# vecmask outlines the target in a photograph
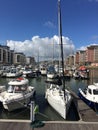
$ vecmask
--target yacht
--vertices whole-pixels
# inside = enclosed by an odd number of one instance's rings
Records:
[[[47,78],[53,79],[56,78],[57,74],[55,70],[54,66],[49,66],[47,70]]]
[[[0,101],[2,104],[5,110],[6,109],[9,111],[13,111],[13,110],[26,107],[30,101],[30,99],[34,96],[35,90],[36,89],[32,86],[29,86],[28,83],[29,83],[28,79],[20,77],[21,78],[14,79],[16,80],[11,80],[8,84],[8,89],[0,93]]]
[[[46,77],[47,73],[47,68],[45,66],[41,66],[40,70],[41,74],[41,75],[45,75]]]
[[[26,69],[22,71],[24,72],[22,72],[24,77],[29,77],[27,76],[33,73],[32,69],[28,69],[24,68]]]
[[[10,78],[14,78],[18,77],[22,75],[21,71],[20,73],[19,70],[16,68],[10,68],[10,70],[6,73],[6,77]]]
[[[67,118],[67,113],[68,115],[69,108],[71,104],[72,98],[70,93],[65,87],[64,71],[64,65],[63,50],[62,35],[61,20],[61,13],[60,4],[60,0],[58,0],[58,14],[59,32],[60,36],[59,37],[61,57],[61,61],[62,65],[61,64],[62,70],[62,78],[59,76],[56,82],[54,81],[50,82],[50,84],[48,85],[46,85],[45,97],[52,108],[59,113],[61,117],[65,119]]]
[[[65,119],[66,119],[69,109],[72,99],[72,98],[69,91],[67,89],[63,90],[63,86],[61,81],[58,79],[58,81],[54,82],[56,81],[45,81],[47,82],[46,89],[45,97],[52,108],[54,108],[54,110],[56,110],[60,115],[62,117]]]

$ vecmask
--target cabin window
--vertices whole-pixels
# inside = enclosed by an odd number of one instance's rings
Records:
[[[26,86],[22,86],[21,89],[21,91],[26,91],[27,87]]]
[[[7,91],[9,92],[7,93],[13,93],[13,86],[9,85],[11,86],[9,86]]]
[[[15,93],[19,93],[21,90],[19,86],[14,86],[15,92]]]
[[[88,91],[91,95],[92,94],[91,89],[88,89]]]
[[[93,90],[94,95],[98,95],[98,90]]]

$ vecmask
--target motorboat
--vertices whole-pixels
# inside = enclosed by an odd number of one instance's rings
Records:
[[[83,90],[80,88],[79,89],[79,93],[78,94],[80,98],[81,99],[88,105],[96,111],[97,109],[98,111],[98,83],[95,83],[91,85],[87,85],[89,86]]]
[[[52,79],[56,77],[56,74],[52,72],[47,72],[47,78],[48,78]]]
[[[40,71],[42,76],[43,75],[47,75],[47,68],[45,66],[41,66]]]
[[[10,70],[6,73],[6,77],[13,78],[14,78],[18,77],[22,75],[21,71],[20,73],[19,70],[16,68],[10,68]]]
[[[89,79],[89,72],[85,71],[80,71],[79,74],[81,79]]]
[[[62,35],[61,19],[61,13],[60,4],[60,0],[58,0],[58,14],[59,32],[60,36],[58,37],[60,38],[59,41],[61,56],[61,63],[62,73],[61,71],[62,75],[62,79],[59,75],[57,78],[56,82],[54,81],[50,82],[50,84],[48,86],[46,85],[45,97],[47,100],[49,104],[61,117],[65,119],[67,118],[67,114],[68,114],[72,99],[72,97],[70,93],[65,87],[64,71],[64,65],[63,50]]]
[[[33,72],[32,69],[28,68],[24,68],[24,71],[23,69],[22,73],[24,77],[28,77],[29,74],[30,76]]]
[[[73,78],[78,79],[80,79],[80,76],[79,71],[76,70],[73,74]]]
[[[32,86],[29,86],[28,83],[29,83],[28,79],[20,77],[20,78],[15,79],[8,82],[8,86],[7,90],[4,91],[0,93],[0,101],[2,104],[5,110],[6,108],[8,111],[12,111],[18,109],[26,107],[30,101],[30,99],[34,96],[35,90],[36,89]]]
[[[0,93],[6,90],[6,86],[0,86]]]

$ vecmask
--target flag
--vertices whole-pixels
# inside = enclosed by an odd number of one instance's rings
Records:
[[[37,104],[34,109],[34,112],[35,114],[39,112],[39,106]]]

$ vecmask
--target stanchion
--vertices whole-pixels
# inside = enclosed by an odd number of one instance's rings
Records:
[[[32,130],[34,130],[34,128],[39,128],[44,126],[45,125],[42,121],[38,120],[35,119],[35,114],[38,113],[38,109],[39,109],[37,104],[36,107],[34,101],[31,101],[30,106],[30,116],[31,124],[30,124],[32,128]]]

